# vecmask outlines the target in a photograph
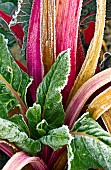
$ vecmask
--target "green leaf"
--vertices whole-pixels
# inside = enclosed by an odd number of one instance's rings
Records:
[[[18,9],[13,16],[13,18],[11,22],[9,23],[12,25],[17,24],[15,23],[22,24],[24,32],[23,44],[22,47],[21,54],[23,59],[27,58],[26,57],[26,48],[27,40],[28,28],[29,22],[31,11],[33,0],[22,0],[18,1]]]
[[[88,0],[83,0],[83,5],[82,9],[80,22],[81,26],[85,28],[89,22],[94,21],[95,21],[96,9],[96,0],[90,0],[86,1]],[[111,0],[106,0],[106,20],[111,20],[111,11],[110,13],[111,5]]]
[[[28,119],[28,123],[30,130],[30,136],[34,138],[37,138],[38,134],[36,130],[37,123],[38,124],[41,120],[41,106],[38,104],[36,104],[34,103],[33,107],[29,107],[28,112],[27,110],[26,116]]]
[[[42,136],[46,135],[47,129],[48,131],[48,122],[47,124],[46,120],[43,119],[38,125],[37,123],[36,129],[41,136]]]
[[[4,3],[0,3],[0,10],[1,10],[8,14],[9,15],[11,15],[13,10],[15,9],[15,5],[11,2],[6,2]]]
[[[9,51],[8,50],[6,41],[4,40],[4,36],[0,34],[0,117],[7,117],[7,114],[9,110],[15,106],[20,105],[21,107],[22,112],[25,113],[26,109],[26,106],[23,104],[26,103],[26,94],[27,88],[31,83],[32,79],[18,67],[18,66],[14,61]]]
[[[64,112],[62,104],[62,98],[61,91],[67,83],[69,73],[70,69],[70,54],[69,50],[68,50],[61,53],[60,53],[55,62],[48,73],[44,78],[42,82],[39,86],[37,90],[37,100],[36,102],[41,105],[42,113],[42,118],[46,120],[51,129],[59,127],[63,124],[64,120]]]
[[[19,114],[20,115],[15,115],[9,119],[12,123],[13,121],[15,125],[16,124],[21,132],[25,132],[28,136],[29,132],[29,130],[27,125],[25,121],[24,120],[23,116]]]
[[[4,19],[0,17],[0,33],[1,33],[6,37],[4,38],[8,39],[8,46],[12,46],[15,42],[15,38],[13,33],[9,27],[7,23]]]
[[[48,132],[47,136],[43,136],[45,137],[40,138],[40,141],[44,144],[50,146],[52,149],[57,150],[57,149],[62,147],[63,145],[67,145],[72,138],[71,133],[70,135],[69,130],[67,126],[63,125],[63,126],[57,129],[54,129]]]
[[[87,112],[86,114],[81,117],[75,124],[72,133],[74,137],[70,145],[69,146],[69,169],[74,170],[87,170],[90,168],[102,168],[106,170],[110,170],[111,168],[111,134],[110,134],[101,128],[101,127],[96,121],[95,122]],[[73,158],[72,160],[70,165],[71,155],[71,151],[72,153]],[[72,152],[71,150],[72,148]],[[70,166],[71,164],[71,168]]]
[[[21,132],[18,127],[17,125],[16,125],[12,122],[11,121],[0,118],[0,138],[2,139],[6,139],[10,142],[14,142],[14,144],[22,149],[27,153],[31,155],[35,155],[36,153],[36,152],[40,151],[41,147],[40,146],[40,142],[36,140],[34,141],[33,139],[29,138],[28,137],[26,133],[25,132]]]

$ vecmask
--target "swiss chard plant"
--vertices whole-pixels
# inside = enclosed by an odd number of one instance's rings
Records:
[[[111,170],[111,82],[111,69],[108,64],[105,65],[105,59],[100,63],[98,62],[100,58],[102,49],[105,20],[111,20],[111,0],[55,0],[22,0],[7,2],[0,0],[0,149],[10,158],[3,168],[3,170],[20,170],[24,168],[28,169],[43,170],[77,170],[100,169]],[[16,57],[11,50],[14,44],[18,44],[21,54],[20,58],[21,62]]]

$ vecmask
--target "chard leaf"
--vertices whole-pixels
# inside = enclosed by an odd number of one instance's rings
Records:
[[[33,107],[30,107],[27,112],[26,115],[26,116],[28,119],[28,123],[30,130],[30,136],[34,138],[37,137],[37,133],[38,134],[36,130],[37,123],[38,124],[41,120],[41,106],[38,104],[34,104]]]
[[[88,24],[92,21],[95,21],[96,9],[96,0],[83,0],[83,5],[81,14],[80,25],[83,27],[81,28],[85,28],[87,25]],[[111,11],[110,13],[111,5],[111,0],[106,0],[106,20],[110,20],[111,18]]]
[[[13,121],[15,125],[16,124],[21,132],[26,132],[24,133],[29,134],[29,130],[27,125],[25,121],[24,120],[23,116],[19,114],[20,115],[15,115],[9,119],[12,123]]]
[[[13,10],[14,10],[15,6],[12,2],[6,2],[4,3],[0,3],[0,10],[2,10],[3,11],[9,15],[11,15]]]
[[[0,138],[2,139],[6,139],[10,142],[14,142],[14,144],[22,149],[27,153],[32,154],[30,155],[35,155],[37,151],[40,151],[40,142],[36,140],[35,141],[32,139],[27,137],[29,136],[24,132],[21,132],[16,124],[8,120],[0,118]]]
[[[48,73],[44,78],[42,82],[39,86],[37,92],[37,103],[41,105],[42,113],[42,118],[46,120],[51,129],[59,127],[63,124],[64,120],[64,112],[62,104],[62,96],[60,92],[63,89],[67,82],[69,73],[70,59],[70,55],[69,50],[68,50],[59,54],[56,61]]]
[[[27,109],[24,103],[26,103],[26,94],[27,88],[31,82],[32,81],[30,77],[20,69],[16,63],[14,61],[9,51],[8,50],[6,41],[4,40],[4,36],[0,34],[0,116],[3,117],[7,117],[7,114],[10,109],[17,105],[21,105],[21,110],[24,114],[25,113]]]
[[[7,22],[1,17],[0,16],[0,33],[4,34],[6,39],[8,39],[8,45],[11,46],[15,43],[15,39],[14,35],[9,27]],[[0,15],[1,16],[1,12]]]
[[[18,9],[13,16],[13,18],[11,22],[9,23],[12,25],[16,24],[17,23],[22,24],[23,26],[24,31],[24,35],[22,49],[21,53],[24,60],[26,57],[26,52],[25,54],[26,49],[28,30],[29,21],[30,17],[32,4],[33,0],[19,0],[18,3]]]
[[[52,149],[57,150],[57,149],[62,147],[63,145],[67,145],[72,138],[71,133],[70,135],[69,130],[67,126],[63,125],[63,126],[57,129],[52,129],[54,130],[49,131],[47,135],[41,138],[40,139],[41,142],[46,145],[50,146]]]
[[[16,22],[24,25],[29,22],[31,9],[32,4],[32,0],[18,0],[18,8],[16,12],[15,10],[15,15],[13,17],[13,21],[12,19],[11,24],[14,24],[14,21],[16,24]]]
[[[87,170],[90,168],[103,168],[106,170],[110,170],[111,168],[111,134],[110,134],[101,128],[101,127],[96,121],[95,122],[87,112],[85,115],[84,115],[75,123],[72,134],[74,135],[74,137],[69,148],[70,152],[69,156],[69,160],[71,160],[70,157],[71,152],[72,152],[73,159],[72,159],[71,164],[69,163],[69,169],[74,170]],[[70,166],[71,165],[71,168]]]
[[[43,119],[36,127],[36,129],[41,136],[47,135],[46,134],[46,133],[48,129],[48,122],[47,124],[46,120]]]

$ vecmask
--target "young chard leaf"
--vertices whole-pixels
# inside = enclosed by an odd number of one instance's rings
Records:
[[[69,164],[70,170],[86,170],[90,168],[103,168],[106,170],[110,170],[111,168],[111,134],[110,134],[101,128],[101,127],[96,121],[95,122],[87,112],[85,115],[84,115],[75,123],[72,134],[74,135],[74,137],[69,148],[69,149],[72,153],[73,158],[70,165],[70,161]],[[72,155],[69,155],[69,159],[71,156]]]
[[[24,150],[25,152],[30,154],[31,155],[35,155],[37,151],[40,151],[40,142],[36,140],[35,141],[32,139],[27,137],[29,136],[24,132],[22,132],[20,131],[18,126],[14,123],[8,120],[0,118],[0,138],[2,139],[6,139],[10,142],[14,142],[14,144]]]
[[[41,138],[40,139],[40,140],[43,144],[48,145],[55,150],[57,150],[57,149],[62,147],[63,145],[67,145],[72,138],[71,133],[70,135],[69,130],[67,126],[63,125],[62,127],[55,129],[54,129],[50,131],[49,131],[47,135]]]
[[[42,119],[45,119],[50,127],[50,129],[56,128],[61,126],[63,124],[64,120],[64,112],[62,104],[62,99],[61,90],[63,89],[67,82],[70,69],[70,54],[69,50],[68,50],[59,54],[56,61],[48,73],[44,78],[42,82],[39,86],[37,92],[37,104],[39,104],[41,105],[42,115]]]
[[[7,114],[10,109],[17,105],[19,105],[21,106],[21,110],[24,115],[27,109],[24,103],[26,103],[26,94],[27,88],[30,84],[32,80],[31,79],[28,75],[21,70],[14,61],[9,51],[8,50],[6,41],[4,40],[4,36],[0,34],[0,98],[1,96],[0,105],[0,111],[1,117],[7,117]],[[4,52],[5,50],[5,54]]]
[[[37,123],[36,129],[41,136],[42,136],[46,135],[47,129],[48,131],[48,122],[47,124],[46,120],[43,119],[38,125]]]
[[[28,123],[30,130],[30,136],[34,138],[36,138],[38,133],[37,134],[36,128],[37,124],[41,121],[41,106],[38,104],[34,104],[33,107],[29,107],[28,112],[27,110],[26,116],[28,119]]]

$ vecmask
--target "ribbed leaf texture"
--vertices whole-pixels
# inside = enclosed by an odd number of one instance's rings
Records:
[[[72,133],[74,137],[69,148],[69,169],[72,170],[87,170],[90,168],[103,168],[106,170],[110,170],[111,168],[111,135],[103,129],[101,127],[96,121],[94,121],[88,113],[86,113],[76,122],[72,131],[73,131]],[[71,163],[70,165],[70,160],[72,160]],[[70,166],[71,164],[71,168]]]
[[[24,114],[26,110],[24,103],[26,103],[26,94],[27,88],[31,82],[32,81],[30,77],[20,69],[14,61],[9,51],[8,50],[6,41],[4,40],[4,36],[0,34],[0,116],[2,117],[6,117],[7,114],[10,109],[17,105],[21,105],[21,107]]]
[[[14,142],[14,144],[22,149],[27,153],[31,155],[34,155],[38,152],[36,151],[40,151],[41,147],[40,146],[40,142],[36,140],[35,141],[32,139],[27,137],[29,136],[24,132],[21,132],[18,127],[17,125],[10,121],[5,119],[0,118],[0,138],[2,139],[6,139],[10,142]]]
[[[49,146],[55,150],[57,150],[57,149],[62,147],[63,145],[67,145],[72,138],[71,133],[70,135],[69,130],[67,126],[63,125],[63,126],[57,129],[54,129],[48,132],[48,135],[41,138],[40,141],[44,144]]]
[[[37,104],[39,104],[41,105],[42,115],[42,119],[45,119],[49,125],[51,129],[59,127],[63,124],[64,120],[64,112],[62,104],[62,98],[61,91],[67,83],[69,73],[70,69],[70,54],[69,50],[68,50],[59,54],[59,55],[56,61],[48,73],[44,78],[42,82],[39,86],[37,92]]]

